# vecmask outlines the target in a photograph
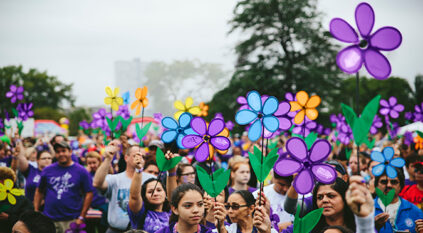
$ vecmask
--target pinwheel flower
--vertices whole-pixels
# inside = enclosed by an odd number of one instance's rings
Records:
[[[415,105],[414,121],[423,121],[423,103],[422,103],[418,105]]]
[[[208,116],[208,114],[209,106],[204,103],[205,102],[200,102],[199,109],[200,107],[200,114],[199,112],[198,116],[204,116],[202,117]]]
[[[414,140],[413,137],[412,132],[407,131],[407,132],[404,133],[404,144],[406,145],[410,145],[412,144]]]
[[[85,223],[77,224],[75,223],[77,222],[72,222],[70,225],[70,229],[68,229],[64,232],[67,233],[85,233],[87,232],[83,229],[87,226],[86,225]]]
[[[373,135],[374,135],[379,131],[377,130],[383,126],[383,123],[381,119],[378,115],[375,115],[373,122],[370,129],[370,133]]]
[[[423,149],[423,138],[419,137],[421,136],[417,136],[414,138],[415,148],[416,150]]]
[[[200,162],[204,162],[209,158],[211,159],[214,153],[214,149],[218,150],[218,152],[228,150],[231,144],[231,143],[227,136],[227,131],[224,130],[225,126],[225,122],[221,119],[213,119],[208,126],[205,120],[199,117],[195,117],[191,122],[191,128],[198,134],[191,134],[183,137],[182,141],[182,145],[186,148],[193,148],[197,147],[194,155],[196,160]],[[219,136],[223,134],[224,132],[225,136]]]
[[[130,101],[130,92],[128,91],[122,94],[123,102],[124,105],[129,105]]]
[[[131,109],[135,109],[136,107],[136,111],[135,115],[139,115],[141,111],[141,107],[145,109],[148,105],[148,98],[146,97],[148,92],[148,88],[145,86],[142,88],[137,88],[135,94],[136,99],[131,105]]]
[[[236,122],[241,125],[245,125],[253,122],[250,127],[248,131],[248,136],[251,141],[255,141],[259,139],[263,132],[263,128],[265,128],[271,132],[275,132],[279,127],[279,122],[278,118],[274,114],[278,108],[278,100],[272,96],[267,98],[263,105],[260,95],[257,91],[250,91],[247,96],[247,101],[250,109],[246,109],[240,110],[236,113],[235,118]]]
[[[179,148],[183,149],[185,148],[182,144],[182,140],[184,136],[191,134],[195,134],[190,125],[192,119],[192,115],[188,113],[185,112],[179,117],[178,122],[174,119],[170,117],[167,117],[163,118],[161,122],[163,127],[167,130],[162,133],[161,139],[164,143],[168,143],[172,142],[176,140],[177,144]]]
[[[379,110],[380,114],[385,115],[383,116],[388,116],[388,115],[393,118],[397,118],[399,117],[399,113],[403,111],[404,110],[404,106],[401,104],[397,104],[397,100],[396,97],[392,96],[389,99],[389,103],[387,100],[381,99],[380,101],[381,109]]]
[[[290,111],[291,107],[290,103],[286,101],[281,101],[283,102],[280,102],[277,110],[274,114],[274,116],[276,116],[279,122],[279,129],[285,131],[291,128],[292,124],[291,119],[292,117],[289,116]]]
[[[405,116],[404,114],[405,119],[409,121],[413,120],[414,116],[412,112],[405,112]]]
[[[292,133],[297,134],[304,136],[307,136],[311,131],[317,127],[317,123],[315,121],[307,120],[307,116],[304,121],[303,121],[299,124],[295,125],[295,126],[292,131]]]
[[[316,130],[316,132],[320,135],[329,135],[331,133],[331,129],[329,128],[325,128],[323,125],[319,124],[318,123]]]
[[[122,105],[120,107],[119,105],[119,109],[116,111],[116,115],[118,116],[122,116],[125,119],[129,119],[130,117],[130,113],[129,109],[127,105]]]
[[[90,125],[89,124],[86,120],[84,120],[80,122],[79,125],[81,128],[85,130],[89,128]]]
[[[402,157],[394,158],[394,149],[391,147],[385,147],[382,152],[376,151],[372,151],[371,156],[372,160],[380,163],[372,168],[372,172],[374,176],[380,176],[386,171],[387,176],[392,179],[393,179],[397,176],[397,172],[394,167],[401,168],[405,165],[405,161]]]
[[[16,199],[15,196],[19,196],[24,195],[24,194],[23,190],[22,190],[14,188],[13,189],[14,183],[11,179],[6,179],[2,185],[0,182],[0,201],[2,201],[6,199],[7,198],[9,203],[13,205],[17,204],[16,203]]]
[[[233,122],[229,120],[229,121],[226,122],[225,125],[228,130],[231,131],[233,130],[234,124]]]
[[[199,115],[201,111],[200,107],[198,106],[191,106],[193,105],[193,101],[192,97],[189,97],[185,99],[185,104],[178,100],[174,102],[174,106],[178,111],[174,114],[174,118],[177,119],[179,119],[180,115],[185,112],[187,112],[193,115]]]
[[[294,123],[298,125],[304,120],[305,116],[306,116],[311,120],[315,120],[318,116],[318,112],[315,108],[321,103],[321,99],[318,95],[311,96],[309,99],[309,95],[304,91],[300,91],[296,93],[296,97],[297,101],[292,101],[290,102],[291,108],[291,112],[300,110],[299,111],[294,118]]]
[[[106,117],[111,118],[112,118],[112,114],[108,112],[103,108],[102,108],[97,111],[98,112],[93,113],[92,117],[93,119],[92,124],[92,128],[100,128],[106,131],[109,129]]]
[[[107,95],[109,95],[105,98],[104,99],[104,103],[107,105],[111,105],[111,108],[115,111],[116,111],[120,108],[118,107],[123,104],[123,98],[118,96],[119,92],[119,88],[115,88],[113,92],[111,88],[107,86],[105,89]]]
[[[349,144],[352,139],[353,141],[353,135],[352,131],[350,127],[347,123],[343,123],[340,128],[339,133],[337,138],[342,144],[347,145]]]
[[[276,173],[282,176],[289,176],[298,173],[293,184],[296,191],[300,194],[306,194],[311,192],[314,186],[315,180],[325,184],[330,184],[337,178],[337,174],[334,168],[327,164],[323,163],[327,158],[331,151],[331,144],[326,140],[321,140],[323,139],[316,140],[308,151],[307,146],[303,139],[297,137],[293,137],[288,140],[286,144],[286,149],[290,157],[279,160],[274,167]]]
[[[374,24],[375,18],[373,8],[367,3],[361,3],[356,7],[355,14],[355,19],[358,30],[361,36],[361,41],[358,35],[351,25],[341,18],[335,18],[330,21],[330,31],[333,36],[340,41],[354,44],[345,48],[338,53],[336,60],[338,67],[343,71],[350,74],[358,72],[362,66],[363,63],[370,74],[377,79],[386,79],[391,74],[391,67],[388,59],[379,51],[390,51],[399,47],[402,41],[402,36],[399,30],[393,27],[383,27],[377,30],[375,33],[371,34]]]
[[[236,102],[242,106],[237,110],[249,109],[248,103],[246,97],[242,96],[238,96],[236,101],[238,101]]]
[[[22,121],[26,121],[28,118],[33,116],[34,115],[32,109],[33,104],[31,103],[19,103],[17,107],[17,109],[19,117]]]
[[[217,112],[214,117],[215,118],[224,120],[223,114],[219,112]]]
[[[11,103],[14,103],[18,100],[22,100],[23,98],[23,93],[24,89],[23,86],[20,86],[18,87],[14,85],[10,85],[10,91],[6,93],[6,97],[9,98],[11,98]]]

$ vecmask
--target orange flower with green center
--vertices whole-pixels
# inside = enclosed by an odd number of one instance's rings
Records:
[[[297,111],[299,110],[294,119],[294,123],[298,125],[299,124],[301,124],[304,120],[305,116],[306,116],[311,120],[315,120],[318,116],[318,112],[315,108],[321,103],[321,99],[318,95],[314,95],[309,98],[309,95],[304,91],[299,91],[296,95],[296,101],[292,101],[290,102],[291,108],[291,112]]]

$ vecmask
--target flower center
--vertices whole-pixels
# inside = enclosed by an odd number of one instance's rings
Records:
[[[308,169],[311,165],[312,164],[308,161],[306,161],[303,163],[305,167],[306,168]]]
[[[180,128],[179,128],[176,130],[178,134],[182,133],[184,131]]]
[[[210,136],[206,135],[205,134],[203,138],[205,142],[208,142],[210,140]]]
[[[384,163],[385,165],[389,165],[389,161],[385,161]]]
[[[260,119],[263,118],[263,114],[261,113],[259,113],[257,117]]]
[[[364,39],[360,41],[359,46],[359,47],[363,49],[367,48],[368,44],[367,40],[364,40]]]

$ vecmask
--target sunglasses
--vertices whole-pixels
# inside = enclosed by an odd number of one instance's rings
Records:
[[[229,210],[231,207],[233,210],[237,210],[242,207],[246,207],[249,205],[243,205],[235,204],[235,203],[231,205],[230,204],[226,204],[225,207],[226,210]]]
[[[378,182],[384,185],[387,185],[388,183],[388,181],[392,184],[390,185],[395,185],[399,184],[399,181],[398,180],[381,180]]]

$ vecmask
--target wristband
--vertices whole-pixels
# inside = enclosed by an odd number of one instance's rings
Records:
[[[85,218],[81,216],[79,216],[78,219],[83,221]]]
[[[168,175],[169,177],[173,177],[177,175],[177,173],[175,172],[169,172]]]
[[[135,172],[138,173],[142,173],[143,172],[143,168],[140,169],[136,168],[135,167]]]

